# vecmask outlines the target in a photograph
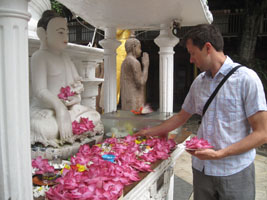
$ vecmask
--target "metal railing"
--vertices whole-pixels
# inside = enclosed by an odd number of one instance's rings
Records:
[[[244,14],[240,13],[220,13],[218,14],[213,14],[214,20],[214,25],[216,25],[220,30],[223,36],[225,36],[234,37],[239,36],[242,31],[242,26],[244,18]]]
[[[94,30],[95,28],[89,24],[83,21],[81,22],[74,21],[68,23],[69,33],[69,42],[80,44],[87,44],[92,41],[93,36],[94,34]],[[100,35],[96,35],[97,39],[99,40],[101,40],[99,39],[104,37]],[[102,33],[102,31],[99,30],[97,31]]]

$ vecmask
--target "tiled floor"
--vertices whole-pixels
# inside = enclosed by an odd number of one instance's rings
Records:
[[[256,200],[267,200],[267,157],[261,155],[257,155],[255,161],[256,181]],[[192,185],[192,175],[191,160],[191,156],[188,152],[184,152],[178,159],[174,168],[174,174],[183,180]],[[193,193],[189,199],[189,200],[193,200]],[[178,200],[180,199],[176,199],[174,200]]]

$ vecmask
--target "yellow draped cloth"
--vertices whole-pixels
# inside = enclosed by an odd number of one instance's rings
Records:
[[[126,40],[130,37],[132,31],[128,30],[117,29],[116,35],[116,39],[121,42],[121,45],[117,48],[116,52],[117,54],[116,59],[117,77],[117,104],[119,103],[120,95],[120,83],[121,67],[122,63],[126,57],[127,55],[125,48],[125,44]]]

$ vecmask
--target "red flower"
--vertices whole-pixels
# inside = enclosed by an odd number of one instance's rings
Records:
[[[85,118],[81,117],[80,120],[80,122],[77,122],[76,120],[72,122],[72,124],[73,134],[80,135],[84,133],[89,131],[93,131],[95,127],[96,126],[92,123],[94,122],[90,120],[87,119],[89,118]]]
[[[65,88],[63,87],[61,87],[60,92],[58,95],[59,100],[60,99],[66,100],[69,98],[67,97],[73,96],[77,93],[73,92],[72,93],[70,86],[66,86]]]

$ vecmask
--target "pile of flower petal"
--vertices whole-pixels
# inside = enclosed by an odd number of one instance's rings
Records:
[[[192,140],[186,141],[186,148],[189,149],[204,149],[213,148],[212,144],[211,146],[210,144],[207,140],[203,139],[204,138],[198,139],[196,136],[192,138],[190,139]]]
[[[123,139],[111,138],[104,141],[103,143],[95,145],[91,148],[87,145],[82,145],[76,155],[71,158],[71,164],[69,167],[65,167],[62,173],[62,177],[57,179],[58,184],[50,188],[50,190],[46,193],[46,197],[50,200],[59,200],[63,199],[74,200],[92,200],[96,199],[100,200],[114,200],[119,198],[122,194],[124,187],[140,180],[138,173],[140,171],[153,171],[150,167],[151,162],[161,159],[167,159],[171,150],[175,147],[175,142],[172,140],[161,139],[155,138],[141,141],[137,141],[136,136],[128,136]],[[115,163],[102,159],[102,154],[111,154],[115,155]],[[142,151],[139,145],[145,145],[143,144],[149,145],[149,151]],[[102,146],[107,147],[107,144],[110,148],[102,148]]]
[[[140,107],[140,109],[135,110],[131,110],[131,112],[137,115],[146,114],[148,114],[154,111],[152,109],[148,104],[142,107]]]
[[[63,87],[61,87],[60,92],[58,95],[58,97],[59,99],[68,100],[68,97],[73,96],[76,94],[75,92],[71,91],[71,90],[70,86],[66,86],[65,88]]]
[[[35,170],[35,174],[42,174],[48,172],[54,173],[55,171],[54,167],[49,164],[48,159],[42,159],[41,155],[40,157],[39,155],[37,158],[32,160],[32,166]]]
[[[84,133],[89,131],[93,131],[95,127],[95,126],[92,121],[87,118],[80,117],[80,122],[76,121],[76,120],[72,122],[72,126],[73,134],[78,135],[80,135]]]

